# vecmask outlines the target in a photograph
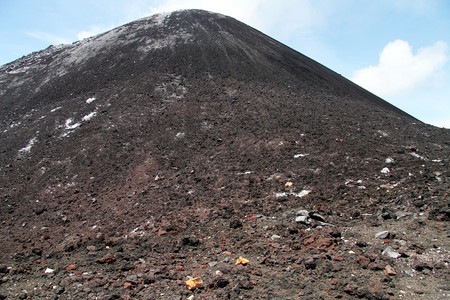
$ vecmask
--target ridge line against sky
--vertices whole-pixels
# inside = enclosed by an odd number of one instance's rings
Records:
[[[450,0],[281,0],[277,1],[261,0],[236,0],[220,1],[198,0],[173,0],[163,1],[141,0],[80,0],[76,1],[62,0],[2,0],[0,4],[0,64],[4,64],[35,51],[41,50],[52,44],[70,43],[108,30],[139,18],[162,12],[194,8],[203,9],[231,16],[263,32],[348,78],[422,121],[441,127],[450,128],[450,57],[449,53],[450,35]]]

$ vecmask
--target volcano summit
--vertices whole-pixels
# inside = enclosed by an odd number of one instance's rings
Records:
[[[0,123],[1,261],[0,299],[73,299],[185,299],[193,295],[195,299],[391,299],[403,298],[446,299],[449,295],[449,130],[436,128],[423,123],[329,69],[252,28],[229,17],[199,10],[187,10],[147,17],[70,45],[51,46],[0,67]],[[191,276],[202,278],[202,285],[189,291],[183,283]],[[234,265],[241,255],[251,262],[247,265]]]

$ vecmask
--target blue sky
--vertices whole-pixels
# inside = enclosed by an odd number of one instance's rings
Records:
[[[169,0],[165,1],[133,0],[0,0],[0,64],[5,64],[31,52],[43,49],[52,44],[70,43],[83,38],[103,32],[138,18],[161,12],[192,8],[200,8],[229,15],[254,27],[352,80],[424,122],[450,129],[450,1],[446,0],[238,0],[219,1],[205,0]]]

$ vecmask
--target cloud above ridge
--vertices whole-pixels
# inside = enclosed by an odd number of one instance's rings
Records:
[[[441,70],[449,59],[447,52],[447,43],[440,41],[431,46],[420,48],[415,55],[411,47],[407,41],[401,40],[397,40],[387,44],[380,54],[378,66],[371,66],[355,71],[352,75],[351,80],[372,92],[382,97],[398,96],[407,94],[425,85],[432,83],[434,79],[439,76]]]

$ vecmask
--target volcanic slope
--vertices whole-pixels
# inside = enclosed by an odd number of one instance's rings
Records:
[[[79,299],[154,298],[183,299],[193,293],[213,299],[296,299],[360,298],[379,299],[418,297],[442,299],[448,296],[449,147],[450,131],[426,125],[318,63],[237,20],[221,15],[193,9],[151,16],[69,45],[52,46],[0,67],[0,130],[1,254],[1,295],[5,298],[21,297]],[[187,276],[201,276],[205,284],[192,292],[183,287]],[[233,265],[239,255],[250,259],[249,266]],[[373,237],[376,232],[390,231],[383,239]]]

